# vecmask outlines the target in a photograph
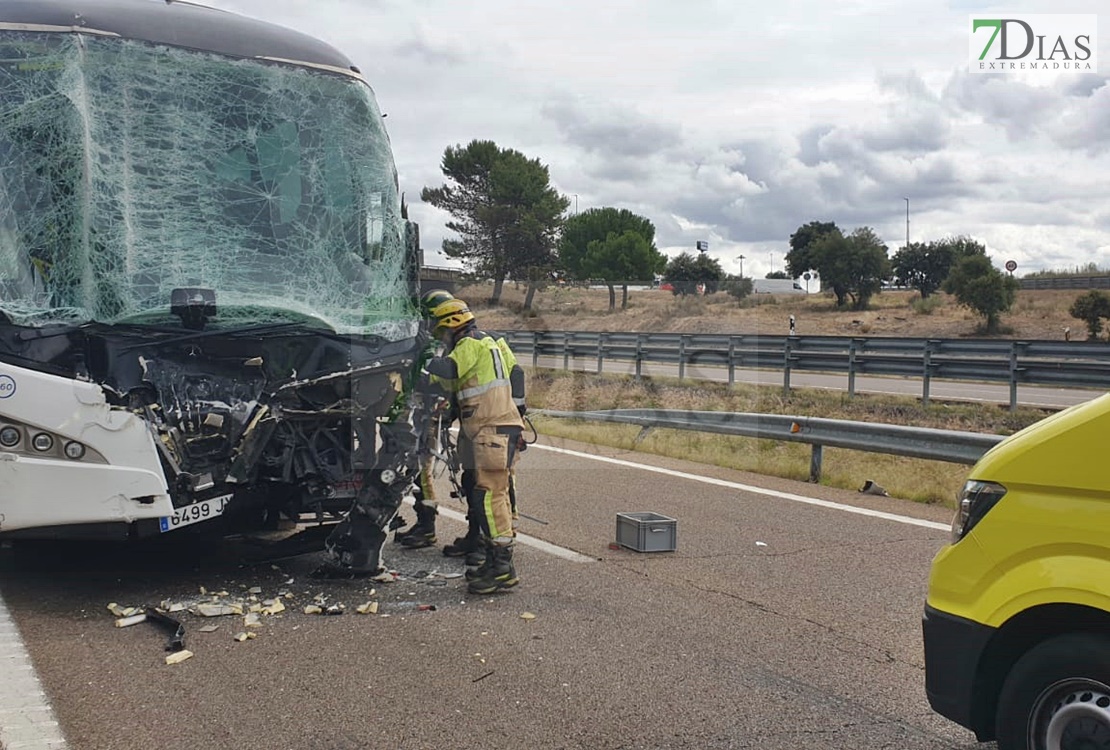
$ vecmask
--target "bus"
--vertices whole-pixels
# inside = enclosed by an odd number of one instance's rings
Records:
[[[417,226],[407,221],[388,136],[372,88],[347,57],[318,39],[272,24],[181,0],[0,0],[0,539],[126,539],[272,527],[283,520],[339,520],[355,500],[379,528],[394,515],[409,468],[411,440],[382,440],[386,423],[407,435],[404,388],[419,345]]]

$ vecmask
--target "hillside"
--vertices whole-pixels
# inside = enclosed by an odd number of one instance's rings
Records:
[[[683,298],[659,290],[631,291],[628,310],[619,310],[620,290],[617,297],[618,311],[608,312],[608,292],[604,289],[551,288],[537,293],[531,313],[521,312],[525,289],[506,284],[500,307],[488,307],[491,285],[467,286],[456,292],[474,309],[482,328],[504,330],[560,330],[770,334],[787,334],[790,314],[795,316],[797,335],[814,335],[961,338],[982,336],[977,330],[982,320],[946,294],[936,294],[923,306],[916,291],[887,291],[876,296],[867,311],[836,311],[832,295],[780,296],[754,295],[746,306],[725,294]],[[1019,291],[1011,312],[1001,317],[1005,332],[993,338],[1064,339],[1064,328],[1070,328],[1072,341],[1086,339],[1085,324],[1069,315],[1067,310],[1081,291]]]

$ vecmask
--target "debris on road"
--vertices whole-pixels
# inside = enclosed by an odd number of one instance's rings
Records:
[[[209,633],[217,631],[219,629],[219,625],[213,625],[206,625],[198,628],[199,632],[205,633]]]
[[[181,650],[170,654],[165,657],[165,663],[168,665],[172,665],[180,663],[190,658],[195,654],[188,650]]]
[[[257,633],[244,631],[242,632],[236,633],[233,637],[234,640],[238,642],[244,642],[247,640],[253,639],[257,637]]]
[[[115,616],[118,618],[122,618],[129,617],[142,612],[142,608],[138,607],[123,607],[117,603],[113,602],[107,605],[107,609]]]
[[[757,547],[768,547],[767,543],[760,541],[756,541],[755,543]]]
[[[115,627],[120,628],[128,627],[146,621],[147,617],[145,613],[141,613],[139,614],[133,615],[126,617],[118,618],[115,622]]]
[[[364,604],[357,606],[355,611],[359,614],[377,614],[379,605],[377,601],[369,601]]]
[[[276,598],[274,599],[264,600],[261,613],[267,615],[274,615],[286,610],[286,607],[280,598]]]
[[[520,618],[529,621],[536,619],[536,615],[530,612],[526,612],[521,613]]]
[[[888,492],[882,487],[873,481],[871,480],[866,480],[863,486],[857,491],[861,493],[889,497]]]
[[[243,606],[237,603],[228,604],[220,603],[202,603],[195,606],[195,610],[196,614],[206,617],[224,616],[231,615],[244,615]]]

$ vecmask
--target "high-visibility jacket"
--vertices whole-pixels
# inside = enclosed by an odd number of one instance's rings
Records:
[[[473,331],[459,336],[448,355],[429,360],[427,370],[437,381],[452,392],[456,398],[461,428],[470,438],[482,428],[492,426],[523,427],[522,419],[513,400],[509,369],[502,349],[493,338],[478,331]]]

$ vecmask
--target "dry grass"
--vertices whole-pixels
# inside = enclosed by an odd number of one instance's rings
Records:
[[[654,408],[780,414],[931,427],[1008,435],[1044,417],[1047,412],[1023,408],[1015,412],[989,405],[933,403],[926,408],[914,399],[864,395],[849,399],[847,395],[800,388],[784,399],[779,388],[682,382],[665,379],[644,379],[547,370],[530,372],[529,401],[534,408],[573,411],[631,408]],[[534,417],[537,429],[545,434],[797,480],[808,479],[811,448],[807,445],[762,439],[732,437],[681,430],[652,430],[640,441],[638,427]],[[859,489],[867,479],[879,483],[893,496],[950,507],[970,468],[957,464],[838,449],[825,449],[821,484],[848,489]]]
[[[795,316],[798,335],[852,335],[955,338],[979,336],[980,318],[944,294],[933,295],[924,305],[916,292],[900,291],[877,294],[868,311],[840,311],[835,308],[833,297],[826,295],[752,296],[742,304],[723,293],[702,297],[677,297],[662,291],[632,291],[628,310],[609,312],[607,290],[554,288],[537,293],[533,312],[522,312],[524,290],[507,283],[499,308],[486,305],[492,289],[487,285],[462,288],[458,294],[472,305],[484,327],[499,330],[557,330],[772,334],[787,334],[790,314]],[[1073,341],[1085,338],[1085,325],[1070,316],[1067,310],[1082,291],[1020,291],[1011,312],[1002,316],[1001,324],[1010,330],[1003,338],[1062,340],[1064,328],[1070,328]]]

